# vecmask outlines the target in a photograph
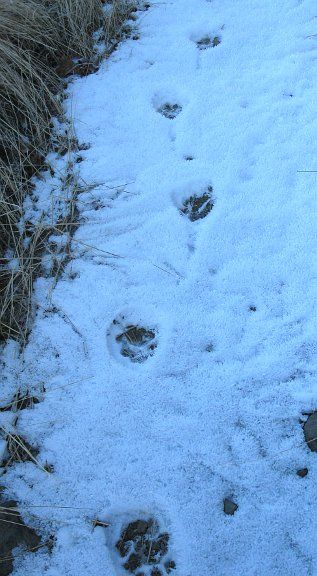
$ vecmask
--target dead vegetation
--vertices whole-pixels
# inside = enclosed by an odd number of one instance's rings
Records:
[[[17,508],[17,502],[11,500],[5,499],[2,488],[0,487],[0,570],[0,576],[7,576],[12,573],[14,560],[13,551],[14,549],[21,546],[27,547],[31,551],[36,551],[41,547],[46,545],[50,542],[41,542],[40,537],[36,534],[35,530],[27,526],[24,522]]]
[[[114,0],[107,2],[99,0],[7,0],[0,0],[0,95],[2,105],[0,111],[0,341],[9,337],[24,341],[29,329],[31,313],[31,297],[34,279],[41,273],[43,252],[47,249],[49,237],[53,234],[66,234],[67,239],[63,249],[69,252],[78,188],[71,161],[67,167],[65,186],[68,190],[65,196],[67,205],[63,216],[54,225],[54,230],[49,228],[40,215],[38,222],[27,222],[24,215],[24,199],[34,188],[33,179],[49,168],[45,160],[48,152],[55,147],[53,117],[68,122],[63,118],[62,93],[66,77],[76,74],[85,75],[96,70],[102,57],[111,53],[125,34],[124,24],[135,9],[135,3],[128,0]],[[70,124],[59,147],[62,154],[79,149]],[[60,271],[61,260],[58,256],[52,270],[55,275]],[[95,49],[97,40],[103,43],[103,51]]]

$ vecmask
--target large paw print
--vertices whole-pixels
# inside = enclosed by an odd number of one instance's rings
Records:
[[[173,103],[166,102],[157,109],[158,112],[165,117],[169,119],[173,119],[182,111],[182,107],[181,105],[176,103],[172,104]]]
[[[212,194],[213,190],[212,186],[208,186],[202,193],[198,194],[193,194],[185,200],[180,208],[180,212],[188,217],[192,221],[196,221],[204,218],[209,214],[213,207],[214,203],[212,198]]]
[[[125,570],[136,576],[143,576],[147,575],[154,576],[163,576],[171,573],[176,567],[176,563],[168,556],[169,548],[169,534],[166,532],[161,532],[158,522],[152,518],[147,519],[139,519],[132,522],[122,529],[120,538],[116,544],[116,547],[122,560],[122,565]]]
[[[157,347],[157,333],[155,328],[142,326],[141,325],[127,322],[124,315],[119,315],[113,322],[109,334],[121,356],[128,359],[134,363],[143,363],[150,357],[153,355]]]

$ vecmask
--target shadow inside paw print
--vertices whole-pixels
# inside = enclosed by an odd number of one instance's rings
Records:
[[[116,544],[116,547],[122,559],[123,568],[128,572],[137,576],[145,576],[145,574],[152,576],[163,576],[172,572],[176,567],[175,562],[168,557],[169,541],[169,533],[160,531],[159,523],[155,519],[151,518],[147,520],[139,519],[130,523],[122,530],[120,538]]]
[[[196,41],[196,44],[199,50],[205,50],[205,49],[218,46],[221,42],[221,40],[219,36],[211,37],[207,35]]]
[[[174,119],[182,110],[182,106],[178,104],[164,103],[159,109],[158,107],[158,112],[165,117],[169,119]]]
[[[213,190],[212,186],[208,186],[206,190],[200,195],[192,195],[187,199],[183,203],[182,207],[180,208],[180,212],[188,217],[192,221],[194,221],[205,218],[210,212],[214,205],[212,198],[212,194]]]
[[[146,361],[149,357],[153,355],[157,345],[156,332],[152,329],[146,328],[135,325],[127,325],[116,337],[116,341],[120,346],[120,352],[122,356],[129,358],[131,362],[142,363]]]

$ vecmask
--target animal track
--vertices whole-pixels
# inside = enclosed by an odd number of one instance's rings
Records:
[[[220,36],[216,36],[212,37],[208,35],[207,35],[196,41],[196,44],[199,50],[204,50],[209,48],[218,46],[221,42]]]
[[[134,363],[144,363],[149,357],[153,356],[154,352],[157,347],[157,333],[155,328],[145,327],[139,325],[126,322],[125,316],[121,315],[113,321],[109,334],[115,342],[121,356],[127,358]]]
[[[122,560],[122,565],[125,570],[136,576],[143,576],[147,575],[154,576],[163,576],[172,572],[176,567],[175,562],[168,556],[169,546],[169,534],[166,532],[161,532],[159,524],[156,519],[151,518],[147,519],[138,519],[130,523],[123,528],[120,537],[115,546]]]
[[[212,197],[213,190],[212,186],[208,186],[205,191],[203,191],[201,195],[193,194],[185,200],[180,208],[180,212],[188,217],[192,221],[194,221],[205,218],[210,212],[213,208],[214,204]]]
[[[165,103],[157,109],[158,112],[165,117],[169,119],[174,119],[182,110],[182,106],[176,103],[174,104],[169,103]]]

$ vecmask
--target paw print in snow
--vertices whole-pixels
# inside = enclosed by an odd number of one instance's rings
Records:
[[[192,221],[194,221],[205,218],[210,212],[213,208],[214,204],[212,197],[213,190],[212,186],[208,186],[206,190],[200,195],[194,194],[185,200],[180,208],[180,212],[188,217]]]
[[[207,35],[196,41],[196,44],[199,50],[204,50],[209,48],[218,46],[221,42],[220,36],[216,36],[212,37],[208,35]]]
[[[112,326],[108,334],[115,343],[120,355],[128,359],[133,363],[143,363],[150,357],[153,355],[157,347],[157,333],[155,328],[151,327],[146,327],[131,323],[126,322],[125,316],[121,315],[113,321]]]
[[[169,545],[169,534],[166,532],[161,532],[158,522],[152,518],[146,520],[142,519],[136,520],[128,524],[122,531],[116,546],[122,560],[122,565],[125,570],[136,576],[145,576],[145,574],[152,576],[163,576],[172,572],[176,567],[175,562],[168,557]]]
[[[182,106],[176,103],[174,104],[168,103],[166,103],[161,106],[157,110],[160,114],[169,119],[174,119],[182,110]]]

